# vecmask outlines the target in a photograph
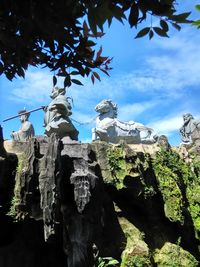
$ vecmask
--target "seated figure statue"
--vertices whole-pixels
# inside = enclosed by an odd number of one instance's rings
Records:
[[[71,109],[72,109],[71,105],[68,99],[65,95],[65,88],[62,88],[54,87],[50,96],[52,100],[49,105],[45,108],[45,115],[44,119],[45,133],[49,137],[52,133],[56,133],[58,137],[62,139],[62,138],[67,136],[71,138],[70,139],[74,140],[78,140],[78,133],[79,133],[72,123],[69,117],[72,113]]]
[[[191,113],[186,113],[184,114],[183,115],[183,121],[184,121],[183,125],[180,129],[180,133],[182,142],[188,144],[192,142],[196,139],[200,139],[200,133],[199,135],[200,127],[200,121],[195,119],[194,118]]]
[[[31,122],[28,121],[28,119],[30,115],[26,110],[21,110],[18,112],[20,119],[21,123],[22,123],[21,127],[19,131],[13,131],[11,134],[11,138],[15,141],[26,141],[35,135],[34,128]]]

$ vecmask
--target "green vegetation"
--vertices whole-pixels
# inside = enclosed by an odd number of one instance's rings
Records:
[[[149,162],[150,158],[149,155],[145,155],[142,153],[137,153],[130,149],[128,146],[121,145],[119,146],[110,146],[108,149],[107,153],[110,170],[110,171],[112,175],[112,180],[110,181],[118,190],[124,188],[122,187],[126,187],[124,184],[124,180],[127,176],[132,178],[136,180],[141,184],[141,189],[142,187],[144,192],[145,196],[154,194],[154,190],[152,186],[146,184],[145,180],[144,173],[149,167]]]
[[[126,246],[121,256],[122,260],[120,267],[142,266],[141,265],[143,262],[148,263],[149,261],[148,254],[149,256],[149,249],[147,245],[144,241],[145,236],[144,233],[143,233],[124,217],[120,217],[118,218],[121,228],[122,228],[126,238]]]
[[[200,163],[199,159],[197,155],[190,155],[193,159],[191,164],[187,163],[183,160],[180,157],[176,152],[172,151],[161,150],[161,151],[157,153],[156,157],[153,161],[153,169],[154,169],[161,193],[162,193],[165,204],[165,213],[168,218],[172,221],[178,221],[184,224],[183,208],[187,208],[191,215],[196,233],[196,237],[199,238],[200,228]]]
[[[191,24],[197,27],[197,29],[200,29],[200,19],[199,19],[195,21]],[[197,5],[195,6],[196,10],[200,12],[200,5]]]
[[[156,250],[154,257],[155,263],[156,263],[158,267],[197,267],[198,265],[198,261],[188,252],[184,250],[178,245],[167,242],[160,250]]]
[[[109,267],[107,266],[111,267],[114,267],[118,265],[119,263],[117,260],[111,257],[98,257],[98,263],[97,267]]]
[[[148,257],[139,255],[135,255],[135,256],[130,257],[126,262],[125,264],[120,266],[121,267],[148,267],[152,266],[152,265]]]
[[[164,203],[164,208],[166,217],[173,221],[179,221],[182,225],[184,222],[184,217],[182,211],[184,206],[182,194],[181,190],[179,186],[181,182],[179,182],[181,171],[179,163],[179,155],[170,151],[162,150],[159,153],[158,151],[156,157],[153,161],[153,167],[159,187],[163,197]]]
[[[142,37],[146,35],[151,39],[155,34],[167,38],[170,26],[180,30],[182,23],[189,23],[188,17],[190,13],[177,14],[175,0],[160,0],[140,1],[136,0],[128,1],[117,0],[113,1],[109,0],[95,0],[91,1],[85,0],[68,0],[64,1],[50,0],[42,0],[44,1],[33,0],[29,1],[25,0],[2,0],[0,3],[0,19],[3,26],[0,29],[1,40],[0,47],[0,75],[3,74],[10,80],[17,76],[24,77],[25,73],[29,66],[35,66],[47,67],[54,73],[53,80],[54,86],[57,82],[57,76],[64,76],[64,87],[69,86],[73,83],[81,85],[79,80],[72,78],[77,75],[86,76],[90,76],[93,82],[97,79],[100,80],[100,76],[96,71],[102,72],[108,75],[109,66],[111,59],[102,55],[102,48],[95,50],[97,38],[104,36],[104,26],[106,22],[111,26],[113,18],[123,22],[127,21],[130,27],[136,28],[141,23],[145,23],[145,28],[139,31],[135,38]],[[155,26],[152,23],[152,17],[161,22]]]
[[[24,176],[26,169],[25,171],[26,161],[26,157],[24,153],[18,155],[18,165],[16,174],[15,178],[15,182],[14,193],[11,204],[10,210],[7,215],[11,216],[12,217],[17,221],[23,220],[28,214],[26,211],[19,210],[18,208],[22,203],[21,195],[22,181],[22,177]]]

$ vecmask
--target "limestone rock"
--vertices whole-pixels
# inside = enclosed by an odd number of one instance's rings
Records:
[[[158,267],[165,267],[169,266],[169,267],[173,266],[180,267],[197,267],[198,265],[198,261],[187,251],[182,248],[178,245],[167,242],[164,245],[160,250],[157,250],[155,255],[154,256],[155,263],[156,263]]]

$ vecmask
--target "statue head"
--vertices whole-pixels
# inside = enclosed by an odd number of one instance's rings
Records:
[[[54,99],[59,95],[65,95],[66,91],[65,92],[65,88],[53,87],[50,97],[53,99]]]
[[[117,104],[113,103],[112,100],[108,99],[110,100],[104,99],[106,100],[102,100],[95,108],[95,111],[101,114],[104,114],[110,111],[111,110],[113,111],[113,115],[116,119],[117,115],[117,110],[118,112]]]
[[[184,123],[185,123],[191,120],[191,119],[195,119],[194,118],[191,113],[186,113],[182,115],[184,116],[183,117]]]
[[[162,135],[158,137],[158,144],[161,148],[162,147],[166,149],[169,149],[170,148],[170,144],[169,144],[167,136],[163,135]]]
[[[22,123],[28,120],[28,119],[30,115],[30,113],[27,113],[27,111],[25,109],[23,110],[18,111],[19,117],[20,115],[20,120]]]

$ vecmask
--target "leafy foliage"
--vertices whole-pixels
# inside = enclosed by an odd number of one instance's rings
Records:
[[[148,257],[146,256],[139,255],[135,255],[133,256],[126,262],[125,267],[148,267],[152,266],[152,265]]]
[[[180,157],[176,152],[172,151],[161,150],[161,151],[157,153],[156,157],[153,161],[153,166],[165,204],[165,213],[168,218],[172,221],[178,221],[184,224],[184,218],[183,209],[187,208],[187,209],[191,215],[195,231],[196,238],[200,238],[200,178],[200,161],[198,155],[192,154],[192,163],[188,164],[183,160]],[[184,200],[185,197],[186,203]]]
[[[179,244],[174,244],[167,242],[166,242],[163,247],[159,250],[156,250],[154,257],[154,258],[156,265],[156,266],[175,267],[187,267],[185,266],[195,267],[199,266],[197,261],[194,256],[187,251],[182,248],[181,248]]]
[[[192,23],[195,27],[196,26],[199,30],[200,28],[200,19],[197,20]],[[200,12],[200,5],[196,5],[195,8],[196,6],[196,10]]]
[[[107,266],[111,267],[114,267],[118,265],[119,263],[117,260],[111,257],[99,257],[98,259],[98,263],[97,267],[109,267]]]
[[[96,70],[109,74],[111,59],[102,55],[102,48],[95,50],[96,40],[104,35],[103,30],[106,21],[110,26],[114,18],[122,22],[126,19],[131,27],[135,27],[149,16],[155,16],[160,18],[160,27],[148,27],[142,30],[137,34],[136,38],[149,34],[150,40],[155,33],[162,37],[168,37],[168,23],[180,30],[180,23],[189,23],[188,17],[190,13],[185,13],[176,15],[175,0],[94,0],[85,0],[81,1],[75,0],[45,0],[41,1],[37,0],[1,0],[0,6],[0,74],[4,73],[10,81],[17,76],[24,77],[25,73],[29,65],[47,67],[54,72],[53,83],[55,85],[57,81],[56,76],[60,76],[64,77],[64,86],[68,87],[73,83],[82,85],[77,79],[70,78],[74,75],[88,76],[90,75],[93,83],[95,79],[100,80],[100,77]]]

